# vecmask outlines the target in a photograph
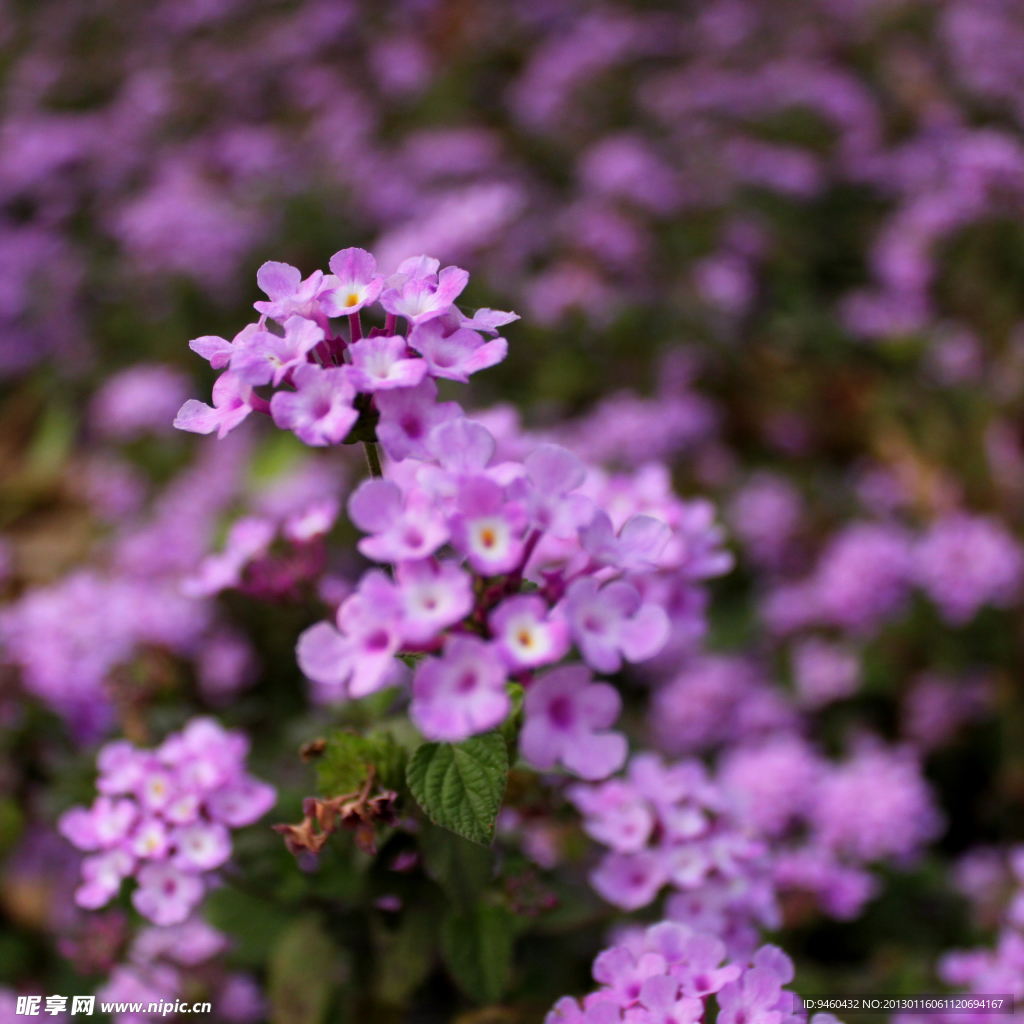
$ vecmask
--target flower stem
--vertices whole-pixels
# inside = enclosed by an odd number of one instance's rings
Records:
[[[370,441],[363,442],[368,466],[371,477],[378,478],[383,476],[377,448],[376,442]]]

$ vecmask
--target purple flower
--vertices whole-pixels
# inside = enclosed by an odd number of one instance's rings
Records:
[[[599,589],[598,581],[592,576],[576,579],[568,588],[565,601],[566,615],[573,635],[587,663],[599,671],[609,673],[618,672],[624,656],[630,662],[644,661],[658,653],[668,638],[670,623],[664,610],[656,605],[643,603],[640,593],[632,584],[621,580],[612,582]]]
[[[741,980],[730,982],[717,993],[720,1024],[780,1024],[783,1014],[775,1008],[779,1002],[782,993],[780,980],[774,972],[764,967],[754,967],[745,973]]]
[[[666,524],[651,516],[640,514],[629,518],[616,536],[611,519],[604,510],[598,509],[590,523],[579,530],[580,543],[596,564],[611,566],[627,571],[644,571],[656,566],[659,558],[671,536],[671,530]]]
[[[537,667],[559,661],[567,652],[570,645],[568,625],[562,616],[550,613],[545,601],[537,595],[516,595],[505,600],[491,612],[489,624],[499,652],[511,670]]]
[[[590,671],[578,664],[552,670],[535,681],[527,691],[524,703],[525,719],[519,741],[522,756],[540,770],[550,770],[558,761],[584,779],[593,780],[604,778],[621,767],[627,755],[627,742],[620,733],[605,732],[617,719],[621,706],[619,693],[609,684],[592,684]]]
[[[585,815],[584,829],[588,835],[617,853],[634,853],[644,848],[655,827],[656,819],[648,803],[632,784],[614,778],[600,786],[575,785],[568,790],[568,798]]]
[[[544,1024],[620,1024],[622,1017],[620,1007],[611,1001],[600,1001],[592,1003],[582,1010],[576,1000],[570,997],[564,997],[557,1002],[554,1007],[545,1018]]]
[[[197,875],[183,872],[169,863],[147,863],[138,870],[139,887],[132,893],[132,902],[139,913],[161,927],[182,923],[204,896],[204,884]]]
[[[123,880],[131,874],[135,866],[135,860],[129,852],[118,847],[98,855],[84,858],[81,867],[83,884],[76,889],[74,896],[76,904],[87,909],[97,909],[105,905],[118,894]]]
[[[234,373],[230,371],[221,375],[214,384],[212,389],[213,407],[194,399],[188,400],[180,409],[173,423],[174,428],[207,435],[217,429],[219,440],[244,421],[253,410],[253,388]]]
[[[308,355],[325,337],[323,329],[310,320],[294,315],[288,317],[284,324],[285,332],[283,336],[267,331],[252,332],[246,340],[244,347],[237,348],[231,356],[230,369],[247,383],[253,385],[271,384],[277,388],[289,373],[306,364]]]
[[[214,369],[222,369],[228,366],[233,355],[245,348],[254,334],[267,332],[263,318],[257,323],[250,323],[239,332],[231,342],[218,336],[203,336],[189,341],[189,347],[202,357],[208,360]]]
[[[985,603],[1008,608],[1018,597],[1024,572],[1024,551],[1004,526],[993,518],[954,513],[935,522],[914,550],[915,575],[918,582],[938,606],[943,617],[954,626],[968,622]]]
[[[349,370],[353,383],[360,391],[371,392],[414,387],[422,381],[428,369],[427,362],[418,358],[408,358],[406,340],[402,335],[390,336],[379,336],[358,341],[348,347],[353,362]]]
[[[644,985],[649,978],[664,977],[667,964],[661,954],[643,950],[634,951],[626,946],[613,946],[598,954],[594,961],[593,973],[595,981],[607,987],[595,993],[600,999],[587,998],[587,1003],[609,1001],[625,1008],[637,1005]]]
[[[355,525],[374,536],[361,539],[357,546],[360,552],[368,558],[385,563],[422,559],[431,555],[449,539],[449,531],[443,520],[433,507],[429,496],[421,490],[414,489],[403,498],[401,489],[392,481],[383,479],[370,479],[363,482],[349,498],[348,509],[350,518]]]
[[[382,572],[374,570],[364,575],[356,592],[341,605],[337,614],[338,629],[326,622],[319,623],[304,631],[299,638],[296,651],[299,665],[307,677],[320,685],[322,700],[340,700],[347,696],[362,697],[383,687],[393,666],[393,656],[401,646],[402,596]]]
[[[231,843],[229,831],[222,824],[195,822],[174,831],[172,841],[175,851],[171,863],[180,870],[187,872],[201,872],[213,870],[226,862],[231,853]]]
[[[271,301],[256,301],[254,306],[258,312],[282,323],[294,316],[310,319],[314,317],[317,309],[316,300],[324,285],[324,276],[321,270],[316,270],[303,282],[300,270],[287,264],[268,260],[257,270],[257,284],[268,296]]]
[[[409,337],[409,345],[424,357],[431,375],[467,383],[471,374],[500,363],[507,355],[507,340],[500,337],[486,343],[477,331],[461,328],[449,330],[444,318],[437,318],[414,326]]]
[[[246,567],[252,560],[264,554],[270,546],[276,531],[274,524],[266,519],[250,516],[236,521],[228,531],[223,551],[206,557],[200,564],[195,574],[184,579],[181,584],[181,592],[188,597],[200,597],[214,595],[225,589],[239,586]]]
[[[168,366],[156,364],[138,364],[112,376],[97,393],[90,406],[90,419],[94,428],[103,436],[119,440],[130,440],[148,432],[164,433],[169,430],[175,413],[187,396],[187,383],[184,375]]]
[[[293,393],[281,391],[274,393],[270,403],[271,413],[277,427],[291,430],[305,443],[312,446],[323,446],[340,443],[347,435],[360,414],[351,406],[356,392],[345,367],[322,368],[316,364],[305,362],[293,369],[292,381],[297,390]]]
[[[492,334],[497,334],[499,328],[519,319],[519,315],[512,312],[497,311],[489,308],[481,308],[474,313],[472,318],[461,317],[459,324],[460,327]]]
[[[359,248],[347,248],[334,254],[330,261],[331,274],[324,279],[324,286],[319,296],[321,307],[327,316],[332,317],[355,314],[365,307],[377,301],[384,283],[383,278],[376,273],[377,264],[375,258],[368,252]]]
[[[679,982],[675,977],[665,976],[655,976],[646,980],[641,989],[640,1006],[630,1013],[630,1021],[639,1024],[695,1024],[703,1016],[704,1002],[690,994],[681,995]]]
[[[592,520],[594,515],[594,503],[584,495],[571,493],[582,485],[586,476],[586,467],[578,457],[560,445],[545,444],[538,447],[527,456],[523,464],[526,472],[527,490],[526,506],[531,525],[558,538],[575,538],[580,527]]]
[[[396,567],[396,578],[403,601],[402,635],[405,642],[414,645],[428,643],[444,629],[462,620],[472,610],[474,602],[472,577],[453,562],[439,562],[430,558],[418,561],[402,561]]]
[[[845,698],[856,692],[860,675],[860,663],[855,653],[845,647],[827,642],[816,637],[810,637],[795,645],[792,657],[794,681],[802,706],[813,709],[819,708],[833,701]]]
[[[669,881],[670,873],[664,857],[655,851],[644,850],[633,854],[612,854],[604,858],[601,863],[590,875],[590,882],[597,893],[608,902],[624,910],[634,910],[647,905],[654,900],[661,888]]]
[[[737,979],[741,973],[741,968],[734,964],[720,966],[726,955],[726,945],[719,939],[711,935],[702,934],[692,936],[685,941],[669,972],[681,983],[683,993],[688,996],[705,997],[720,990],[724,985]]]
[[[413,697],[410,707],[410,717],[427,739],[455,742],[497,726],[509,713],[511,705],[505,686],[508,671],[492,645],[474,637],[458,635],[447,638],[442,658],[428,658],[418,668],[413,680]]]
[[[454,266],[446,267],[438,273],[439,261],[423,256],[406,260],[398,267],[398,272],[389,278],[380,297],[381,304],[389,314],[406,317],[411,325],[418,325],[445,314],[467,285],[469,276],[466,271]]]
[[[452,542],[467,559],[474,570],[484,576],[494,576],[509,572],[519,566],[524,550],[521,536],[525,522],[525,515],[519,503],[506,501],[503,488],[487,477],[469,477],[459,486],[456,501],[457,513],[451,518]]]
[[[461,415],[461,407],[455,402],[437,403],[437,385],[431,377],[425,377],[416,387],[381,391],[374,398],[380,417],[377,427],[377,437],[389,458],[398,461],[408,458],[414,458],[426,461],[433,457],[427,442],[432,429]]]

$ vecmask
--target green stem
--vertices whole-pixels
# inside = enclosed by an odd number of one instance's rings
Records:
[[[376,442],[370,441],[364,442],[364,448],[371,478],[379,478],[383,476],[377,448]]]

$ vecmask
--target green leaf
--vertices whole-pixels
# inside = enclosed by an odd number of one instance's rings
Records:
[[[508,762],[506,743],[500,733],[491,731],[456,744],[442,743],[426,743],[416,750],[407,767],[407,781],[415,799],[433,822],[481,845],[488,846],[493,842],[495,822],[507,782]]]
[[[318,788],[321,794],[328,797],[338,796],[358,790],[366,779],[370,765],[376,770],[377,779],[384,788],[396,789],[401,785],[405,763],[405,753],[388,732],[377,732],[365,737],[339,731],[329,738],[326,749],[316,764]]]
[[[506,744],[509,763],[514,764],[516,756],[518,738],[523,722],[523,704],[525,692],[521,684],[510,681],[506,687],[512,703],[512,709],[510,713],[498,728]]]
[[[271,1024],[322,1024],[334,983],[336,952],[333,945],[316,918],[308,917],[296,922],[282,933],[271,954],[269,965],[268,992],[271,1005]]]
[[[475,906],[494,873],[494,857],[491,850],[469,841],[446,829],[425,823],[417,838],[417,844],[421,853],[427,875],[438,884],[457,909],[468,912]]]
[[[508,985],[511,968],[513,945],[513,916],[503,908],[479,904],[471,914],[449,914],[442,923],[441,934],[442,953],[447,969],[460,988],[471,998],[482,1004],[493,1004],[500,1000]]]
[[[376,997],[380,1002],[402,1005],[428,977],[435,963],[438,934],[438,922],[441,916],[440,895],[434,891],[433,898],[422,898],[404,909],[397,928],[391,930],[378,921],[373,929],[376,963],[373,986]]]
[[[204,915],[210,923],[232,937],[231,958],[247,967],[262,967],[281,933],[289,925],[290,915],[286,911],[266,901],[230,886],[212,889],[204,901]]]

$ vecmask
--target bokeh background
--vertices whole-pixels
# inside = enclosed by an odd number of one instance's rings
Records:
[[[116,915],[85,937],[67,894],[76,867],[51,829],[57,812],[89,791],[90,688],[117,666],[121,728],[140,739],[216,702],[217,689],[250,688],[223,716],[252,730],[264,777],[293,778],[296,801],[306,780],[293,752],[313,726],[290,648],[298,628],[317,617],[308,605],[263,608],[239,598],[221,601],[224,628],[198,668],[181,662],[192,626],[164,622],[114,638],[91,572],[131,546],[163,544],[186,519],[209,526],[231,499],[178,475],[198,449],[168,425],[185,397],[207,394],[213,377],[186,346],[198,334],[234,335],[252,316],[256,267],[273,258],[312,272],[344,245],[371,248],[385,273],[423,251],[472,271],[466,306],[517,310],[507,362],[473,380],[467,407],[512,406],[530,430],[560,430],[595,460],[630,466],[666,458],[681,494],[711,496],[728,525],[738,567],[712,586],[703,652],[718,660],[704,699],[727,701],[740,662],[803,705],[824,748],[839,751],[863,730],[909,747],[922,762],[945,825],[924,858],[888,869],[881,892],[854,921],[836,922],[793,896],[779,941],[798,958],[797,988],[810,992],[930,990],[939,952],[990,940],[1011,878],[1003,851],[1024,839],[1024,726],[1019,537],[1024,513],[1024,5],[1018,0],[699,0],[591,3],[573,0],[4,0],[0,17],[0,600],[10,609],[56,585],[64,596],[37,611],[63,639],[53,678],[27,680],[18,651],[0,671],[0,985],[76,992],[107,969],[124,937]],[[589,926],[521,961],[522,1021],[563,991],[582,989],[601,931]],[[244,905],[238,913],[236,964],[262,977],[288,913]],[[260,431],[219,458],[261,480],[295,457],[294,447]],[[436,979],[412,1009],[379,1010],[381,1020],[453,1020],[457,998]],[[667,744],[670,753],[701,753],[719,741],[707,732]],[[155,508],[164,534],[128,530],[142,508]],[[324,968],[342,990],[354,969]],[[919,553],[942,523],[938,554]],[[346,451],[336,472],[360,472]],[[924,568],[900,568],[911,547]]]

